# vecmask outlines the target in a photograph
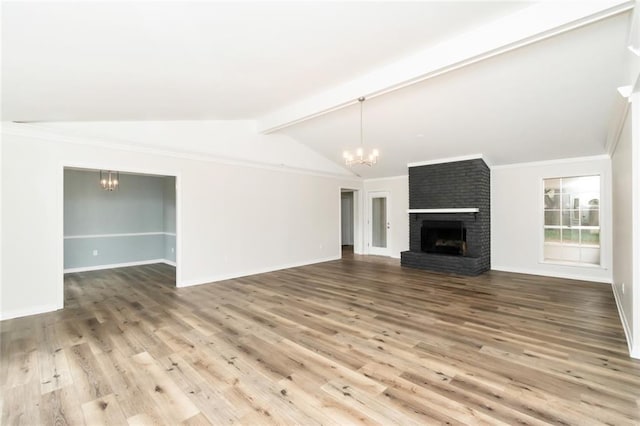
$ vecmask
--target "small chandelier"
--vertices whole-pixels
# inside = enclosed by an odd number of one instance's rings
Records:
[[[119,172],[115,171],[110,171],[100,170],[100,184],[103,189],[109,191],[113,191],[117,189],[119,184]]]
[[[365,97],[361,97],[357,99],[360,103],[360,147],[356,150],[355,155],[348,151],[344,151],[343,157],[347,166],[360,165],[364,165],[371,166],[376,163],[379,155],[379,150],[375,149],[367,156],[365,158],[363,144],[363,102],[365,101]]]

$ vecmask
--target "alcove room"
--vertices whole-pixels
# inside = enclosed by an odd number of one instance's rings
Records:
[[[175,284],[176,250],[176,177],[138,174],[107,170],[95,170],[65,167],[64,172],[64,274],[73,274],[65,287],[65,299],[81,305],[82,285],[85,279],[81,272],[117,269],[133,266],[156,265],[147,269],[147,273],[159,273],[163,280]],[[105,274],[99,278],[108,292],[109,277]],[[69,292],[76,292],[74,298]]]

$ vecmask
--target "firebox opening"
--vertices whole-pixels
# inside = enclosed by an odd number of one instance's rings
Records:
[[[428,253],[435,253],[462,256],[467,254],[466,231],[463,221],[438,221],[424,220],[421,229],[421,251]]]

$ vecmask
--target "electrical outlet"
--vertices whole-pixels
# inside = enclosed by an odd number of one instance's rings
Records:
[[[99,250],[95,249],[93,251],[93,256],[98,256],[98,251]]]
[[[625,283],[622,283],[621,290],[622,290],[622,294],[626,293],[625,292]]]
[[[172,247],[171,249],[171,253],[174,253],[175,252],[175,248]]]

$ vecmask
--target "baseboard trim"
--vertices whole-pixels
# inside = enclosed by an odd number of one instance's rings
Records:
[[[149,260],[112,264],[98,265],[83,267],[74,268],[70,268],[64,269],[64,273],[68,273],[85,272],[99,270],[118,268],[144,265],[160,263],[168,263],[169,261],[165,259],[153,259]]]
[[[161,262],[171,266],[175,267],[177,266],[176,262],[166,259],[162,259]]]
[[[26,309],[22,309],[6,311],[0,311],[0,321],[8,320],[18,318],[51,312],[63,309],[63,306],[55,305],[43,305],[39,306],[33,307]]]
[[[305,261],[279,265],[270,267],[260,268],[248,271],[237,272],[207,277],[196,279],[184,280],[177,284],[178,288],[207,284],[238,278],[281,270],[314,264],[342,259],[340,255],[333,256]]]
[[[623,328],[626,338],[629,352],[630,356],[634,357],[634,350],[633,338],[630,327],[624,315],[624,311],[622,307],[621,296],[616,286],[612,283],[612,289],[617,308]],[[637,353],[635,357],[637,359]]]
[[[491,270],[506,272],[516,273],[549,277],[585,281],[608,284],[612,284],[612,280],[608,278],[600,278],[587,275],[560,273],[553,273],[549,272],[523,268],[518,268],[496,265],[492,265]]]
[[[634,347],[636,348],[632,348],[632,349],[630,352],[630,356],[631,358],[640,359],[640,347]]]

